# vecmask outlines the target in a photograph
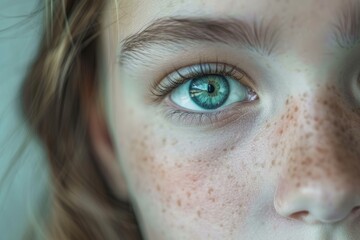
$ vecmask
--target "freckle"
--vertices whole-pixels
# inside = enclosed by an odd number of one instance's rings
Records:
[[[232,179],[234,177],[230,175],[227,176],[228,179]]]
[[[345,126],[341,126],[340,128],[341,132],[346,132],[346,130],[347,130]]]
[[[283,129],[280,129],[279,132],[280,135],[284,134],[283,133]]]
[[[328,151],[325,149],[320,147],[316,147],[316,150],[320,153],[325,153]]]
[[[305,160],[305,164],[311,164],[313,160],[311,159],[313,158],[307,157]]]
[[[233,145],[230,149],[231,151],[235,149],[235,147]]]
[[[176,163],[175,165],[177,166],[175,167],[182,168],[182,164],[180,163]]]
[[[312,137],[313,134],[311,133],[307,133],[306,135],[305,133],[305,138],[308,139],[311,137]]]
[[[191,192],[188,192],[186,193],[188,198],[192,197],[191,196]]]
[[[180,199],[177,200],[177,204],[180,208],[182,205],[182,203]]]
[[[211,195],[214,190],[212,189],[214,188],[209,188],[208,190],[208,194]]]
[[[289,103],[289,99],[286,100],[286,105],[290,104]]]
[[[229,149],[226,148],[224,148],[223,151],[225,152]]]
[[[271,164],[273,167],[276,163],[275,159],[274,158],[271,162]]]
[[[200,219],[201,217],[201,211],[199,209],[197,212],[197,215]]]
[[[156,187],[157,191],[160,191],[161,189],[159,185],[157,183]]]
[[[298,107],[296,106],[294,109],[295,113],[296,112],[298,111]]]

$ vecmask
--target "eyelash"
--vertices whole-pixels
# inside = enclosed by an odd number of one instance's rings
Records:
[[[167,75],[166,80],[161,81],[160,83],[156,83],[151,86],[151,92],[154,102],[160,102],[178,87],[190,80],[197,77],[214,74],[226,76],[230,76],[241,83],[252,91],[254,91],[249,86],[241,81],[246,74],[234,66],[216,61],[218,62],[200,63],[179,69],[175,69],[172,74]],[[175,104],[171,103],[167,103],[165,107],[165,114],[166,118],[184,123],[200,125],[205,124],[213,124],[220,121],[218,119],[224,119],[223,115],[228,115],[227,113],[230,109],[222,109],[214,111],[198,112],[193,112],[175,107]],[[186,73],[185,75],[180,72],[185,68]]]
[[[186,67],[186,69],[189,73],[185,76],[179,72],[181,70],[173,70],[179,77],[173,77],[172,74],[168,75],[166,78],[167,81],[163,81],[158,84],[152,85],[151,89],[152,89],[151,93],[155,96],[155,102],[161,100],[175,89],[189,80],[201,76],[214,74],[226,76],[234,76],[237,69],[233,66],[218,62],[212,63],[202,63]],[[244,75],[240,78],[235,78],[236,80],[240,81],[245,74],[241,73]],[[204,67],[208,68],[211,71],[204,71]],[[215,70],[211,69],[213,64],[215,64]],[[200,66],[200,73],[198,70],[197,66]],[[221,67],[219,70],[219,66]],[[230,67],[230,69],[226,69]]]

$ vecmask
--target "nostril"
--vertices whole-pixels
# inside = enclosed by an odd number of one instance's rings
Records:
[[[289,216],[289,218],[300,221],[312,224],[317,224],[321,222],[313,216],[307,211],[300,211],[295,213],[294,213]]]
[[[351,215],[354,215],[359,216],[360,214],[360,206],[353,208],[352,212],[351,210]]]
[[[301,211],[294,213],[289,216],[292,219],[303,221],[305,217],[306,217],[310,214],[309,213],[308,211]]]
[[[358,207],[354,207],[351,212],[349,217],[351,220],[352,221],[356,221],[354,220],[358,221],[360,218],[360,206]]]
[[[360,206],[353,208],[352,213],[355,213],[360,211]]]

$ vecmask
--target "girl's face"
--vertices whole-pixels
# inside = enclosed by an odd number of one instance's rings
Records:
[[[131,201],[134,205],[146,239],[338,239],[357,239],[360,234],[360,89],[359,81],[360,65],[360,2],[339,0],[277,0],[221,0],[133,0],[119,2],[118,8],[109,3],[104,26],[108,24],[103,36],[103,76],[106,81],[106,96],[107,116],[120,168],[124,177]]]

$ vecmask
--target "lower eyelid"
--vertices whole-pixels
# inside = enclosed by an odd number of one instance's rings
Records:
[[[233,121],[237,119],[245,117],[250,113],[252,113],[251,108],[257,104],[258,100],[247,102],[236,102],[232,104],[226,106],[225,108],[218,110],[202,112],[192,112],[185,109],[181,109],[177,106],[167,97],[162,105],[163,110],[163,114],[165,118],[177,125],[188,126],[193,126],[207,128],[218,128],[228,124]]]

